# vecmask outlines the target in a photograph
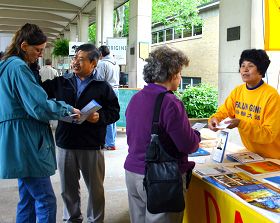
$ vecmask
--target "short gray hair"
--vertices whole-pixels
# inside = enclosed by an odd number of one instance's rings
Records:
[[[187,56],[181,51],[177,49],[166,46],[160,46],[154,50],[150,53],[149,58],[146,59],[147,64],[144,67],[143,73],[144,77],[144,81],[147,83],[152,83],[157,82],[162,83],[168,80],[171,80],[171,78],[180,72],[183,66],[188,66],[189,62],[189,60]]]

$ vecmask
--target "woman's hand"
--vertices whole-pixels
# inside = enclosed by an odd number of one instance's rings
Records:
[[[219,130],[217,127],[219,123],[218,119],[214,117],[212,118],[208,121],[208,128],[213,131],[215,131],[215,132]]]
[[[226,128],[230,129],[234,129],[232,128],[238,127],[239,123],[240,123],[240,119],[234,118],[230,120],[225,122],[227,124],[231,124]]]

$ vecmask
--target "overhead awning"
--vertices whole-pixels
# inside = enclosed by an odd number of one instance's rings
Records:
[[[55,40],[61,33],[62,35],[65,30],[69,30],[69,24],[73,23],[77,23],[78,17],[80,13],[89,15],[90,24],[95,22],[96,14],[96,0],[62,0],[64,1],[54,0],[0,0],[0,33],[14,33],[16,30],[27,22],[37,24],[45,33],[48,37],[48,40],[51,42]],[[114,8],[117,8],[129,0],[114,0]]]

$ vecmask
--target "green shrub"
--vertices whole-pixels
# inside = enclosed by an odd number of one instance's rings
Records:
[[[187,86],[185,90],[181,92],[177,92],[175,93],[182,101],[188,114],[189,119],[190,118],[207,118],[209,117],[216,112],[218,104],[218,93],[217,89],[212,86],[208,84],[199,84],[201,85],[193,86]]]
[[[68,56],[69,52],[69,41],[65,39],[59,39],[54,42],[54,48],[52,54],[56,57],[63,56],[61,57],[65,56]]]

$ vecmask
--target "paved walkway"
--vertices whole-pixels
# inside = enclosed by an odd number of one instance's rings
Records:
[[[113,151],[104,151],[105,155],[106,170],[104,188],[105,186],[105,223],[129,223],[127,192],[125,184],[125,177],[124,172],[123,165],[127,152],[126,135],[122,132],[118,132],[116,143],[117,150]],[[0,223],[15,223],[15,215],[16,207],[18,199],[17,180],[0,180]],[[63,205],[62,200],[60,194],[60,187],[59,176],[57,172],[52,178],[53,185],[57,199],[58,208],[57,213],[57,222],[62,222],[62,213]],[[87,193],[85,185],[82,179],[81,182],[82,212],[86,214],[87,197]]]

